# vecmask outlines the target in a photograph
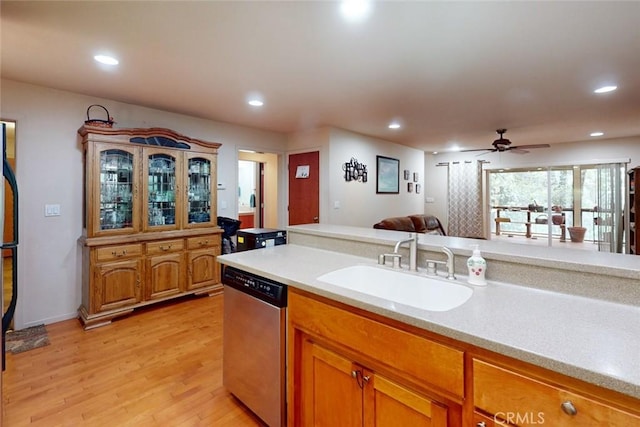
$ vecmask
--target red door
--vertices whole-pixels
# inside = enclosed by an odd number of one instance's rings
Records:
[[[289,155],[289,225],[315,223],[319,223],[319,151],[295,154]]]

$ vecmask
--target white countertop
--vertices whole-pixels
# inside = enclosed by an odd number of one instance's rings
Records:
[[[239,268],[315,294],[323,296],[437,333],[635,397],[640,399],[640,307],[507,284],[492,282],[486,287],[475,287],[472,297],[461,306],[445,312],[430,312],[376,298],[318,281],[317,277],[334,270],[358,264],[376,265],[375,260],[297,245],[288,244],[264,249],[223,255],[218,258],[221,263]],[[372,230],[371,240],[377,238],[376,231]]]

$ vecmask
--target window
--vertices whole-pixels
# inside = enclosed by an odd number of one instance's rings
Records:
[[[611,165],[590,165],[489,170],[488,175],[490,203],[491,207],[490,220],[492,236],[499,235],[519,236],[534,239],[539,237],[546,238],[551,234],[553,244],[564,239],[569,240],[569,234],[559,225],[563,222],[566,227],[586,227],[584,241],[600,244],[592,249],[607,250],[601,242],[610,242],[612,233],[620,234],[622,204],[617,197],[624,189],[624,179],[618,178],[624,175],[624,167],[618,163]],[[551,221],[549,219],[549,204],[553,209]],[[610,206],[617,206],[615,214]],[[619,245],[611,249],[618,252]],[[561,214],[565,219],[556,217]]]

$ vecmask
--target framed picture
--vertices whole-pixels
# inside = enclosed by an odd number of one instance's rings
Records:
[[[409,180],[410,178],[410,171],[408,170],[404,170],[404,180]]]
[[[414,183],[410,182],[408,183],[407,184],[407,190],[410,194],[413,190],[413,184]]]
[[[416,194],[420,194],[420,190],[421,188],[420,184],[416,184],[415,186],[415,190]]]
[[[413,182],[418,182],[419,176],[418,172],[414,172],[413,175]]]
[[[376,189],[376,193],[381,194],[399,194],[399,160],[383,156],[376,156],[377,172]]]

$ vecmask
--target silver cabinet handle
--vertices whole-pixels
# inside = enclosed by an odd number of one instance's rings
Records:
[[[561,408],[566,415],[574,416],[578,413],[576,408],[571,401],[566,401],[561,404]]]
[[[486,423],[483,421],[481,421],[477,423],[476,426],[477,427],[486,427]]]

